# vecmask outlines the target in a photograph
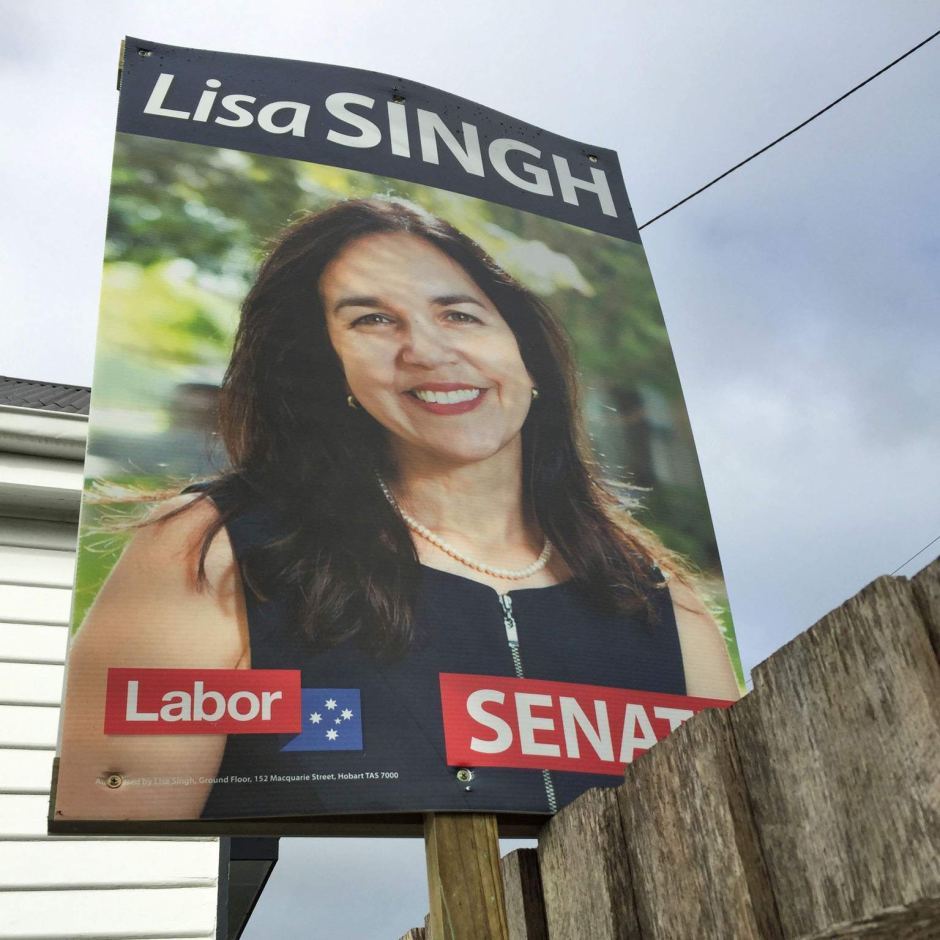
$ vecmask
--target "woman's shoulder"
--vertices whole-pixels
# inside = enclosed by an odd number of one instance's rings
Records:
[[[186,573],[199,582],[201,571],[209,588],[229,578],[234,566],[234,553],[219,506],[202,490],[194,490],[167,499],[154,508],[138,528],[125,553],[129,558],[148,566],[156,576],[170,565],[170,575],[181,561]]]
[[[138,527],[96,597],[78,635],[83,650],[103,662],[113,662],[116,656],[128,662],[148,662],[172,668],[197,663],[215,668],[231,668],[244,659],[247,644],[241,581],[224,528],[218,528],[210,543],[205,540],[221,520],[217,509],[209,500],[193,495],[185,495],[162,501]],[[205,559],[200,576],[200,557]]]
[[[715,619],[696,588],[683,578],[673,577],[668,580],[668,588],[674,611],[686,675],[687,693],[691,695],[728,701],[738,699],[740,695],[724,638]]]

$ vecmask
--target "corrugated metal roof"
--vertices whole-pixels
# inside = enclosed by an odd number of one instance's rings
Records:
[[[52,412],[61,412],[88,415],[91,388],[0,376],[0,405],[28,408]]]

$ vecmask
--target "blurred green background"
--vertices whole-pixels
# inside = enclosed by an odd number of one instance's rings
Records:
[[[641,246],[460,194],[345,169],[118,133],[113,170],[89,436],[86,491],[96,495],[83,506],[73,628],[77,628],[132,531],[128,524],[140,510],[137,494],[175,489],[223,470],[227,462],[213,432],[215,396],[229,357],[240,306],[270,238],[299,214],[325,207],[340,199],[380,195],[403,197],[450,221],[481,244],[497,262],[547,301],[573,338],[584,387],[587,424],[595,451],[609,478],[623,484],[635,514],[672,549],[686,556],[701,572],[743,683],[707,502],[672,354],[648,265]]]

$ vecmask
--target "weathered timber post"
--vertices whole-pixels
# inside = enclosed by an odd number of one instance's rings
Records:
[[[442,814],[428,814],[425,818],[425,842],[430,902],[430,915],[426,940],[508,940],[503,884],[500,868],[498,832],[495,816],[482,814]]]
[[[716,709],[701,713],[631,765],[618,792],[639,922],[644,940],[669,940],[682,937],[722,940],[776,940],[782,936],[741,773],[727,711]]]
[[[525,852],[502,860],[512,940],[542,940],[542,922],[553,940],[588,937],[592,940],[861,940],[932,940],[940,935],[940,564],[939,559],[911,580],[880,578],[756,668],[754,691],[728,709],[701,713],[629,766],[622,786],[588,791],[549,820],[539,838],[538,867],[525,872]],[[527,916],[538,909],[537,876],[541,877],[545,920]],[[490,936],[483,927],[473,940]]]
[[[940,669],[914,591],[907,580],[881,577],[755,669],[754,691],[731,709],[732,725],[764,858],[785,937],[834,936],[831,925],[895,918],[883,936],[908,936],[909,908],[940,897]],[[937,598],[940,562],[933,563],[919,581],[919,598]]]
[[[914,596],[926,625],[936,658],[940,661],[940,558],[932,564],[926,567],[917,575],[911,581]]]
[[[509,940],[548,940],[548,931],[546,922],[538,858],[536,849],[521,849],[509,853],[500,862],[505,894],[508,931]]]
[[[641,940],[616,791],[610,787],[587,791],[559,812],[545,825],[539,839],[538,853],[549,936],[553,938],[589,938],[599,940]]]

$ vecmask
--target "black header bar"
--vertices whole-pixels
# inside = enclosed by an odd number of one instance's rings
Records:
[[[639,237],[615,152],[555,135],[468,100],[404,79],[369,71],[298,61],[188,49],[127,37],[118,116],[118,131],[344,167],[466,194],[636,242]]]

